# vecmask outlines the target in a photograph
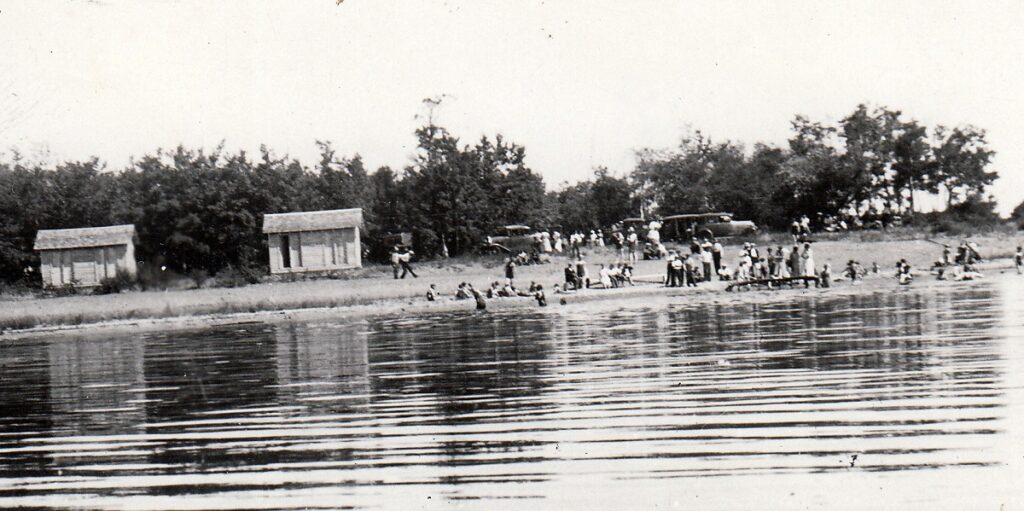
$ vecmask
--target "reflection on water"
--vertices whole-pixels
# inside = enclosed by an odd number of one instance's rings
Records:
[[[668,301],[629,306],[601,304],[495,314],[464,314],[341,323],[254,325],[158,335],[9,342],[1,348],[0,507],[61,507],[99,509],[416,508],[646,508],[692,505],[743,509],[759,503],[855,509],[876,498],[875,507],[960,508],[966,502],[1016,503],[1013,488],[1022,473],[1021,295],[1010,285],[991,285],[934,293],[906,292],[835,298],[795,298],[789,303],[690,306]]]

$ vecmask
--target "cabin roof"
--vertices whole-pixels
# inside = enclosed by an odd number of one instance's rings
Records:
[[[35,250],[44,250],[86,248],[123,245],[132,243],[135,232],[134,224],[112,226],[68,229],[38,230],[34,246]]]
[[[264,214],[263,232],[268,234],[275,233],[318,231],[357,227],[363,223],[362,209],[358,208],[349,209],[329,210],[309,212],[299,212],[275,214]]]

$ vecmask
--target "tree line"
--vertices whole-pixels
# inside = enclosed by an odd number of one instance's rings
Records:
[[[418,146],[409,164],[398,172],[386,166],[369,171],[358,154],[343,157],[329,142],[318,142],[319,160],[310,166],[262,147],[258,154],[179,148],[144,155],[120,169],[108,169],[96,158],[52,164],[31,162],[16,153],[0,163],[0,279],[7,282],[22,281],[39,262],[31,247],[37,230],[133,223],[138,232],[137,258],[151,265],[166,266],[182,272],[240,270],[262,274],[267,266],[266,238],[261,233],[262,214],[344,208],[364,209],[363,245],[371,258],[386,258],[392,233],[412,232],[416,252],[424,256],[471,254],[499,225],[522,224],[567,232],[606,228],[623,218],[725,210],[769,228],[784,228],[795,217],[865,219],[913,214],[921,197],[941,195],[948,210],[967,209],[994,216],[994,201],[985,193],[997,175],[988,168],[995,153],[988,147],[984,130],[970,126],[930,129],[894,110],[861,106],[835,124],[820,123],[799,115],[791,122],[792,134],[784,148],[758,143],[750,150],[735,141],[714,141],[700,132],[685,136],[676,149],[639,149],[635,167],[620,177],[600,166],[588,179],[547,192],[542,176],[527,165],[525,148],[498,136],[468,144],[431,122],[415,131]]]

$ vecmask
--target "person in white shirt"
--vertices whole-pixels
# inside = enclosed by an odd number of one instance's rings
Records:
[[[612,286],[611,273],[603,264],[599,264],[599,281],[603,288],[611,288]]]
[[[803,251],[800,256],[802,260],[802,276],[809,277],[815,276],[815,265],[813,257],[813,253],[809,244],[805,242]]]
[[[712,250],[702,247],[700,254],[703,268],[704,282],[711,282],[713,274],[717,272],[714,268],[713,261]]]
[[[630,226],[629,231],[627,238],[627,243],[629,254],[629,261],[633,263],[637,262],[637,249],[639,241],[636,233],[634,229]]]

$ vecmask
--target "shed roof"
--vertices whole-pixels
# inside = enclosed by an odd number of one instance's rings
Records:
[[[132,243],[135,232],[134,224],[70,229],[42,230],[38,231],[34,246],[35,250],[43,250],[83,248],[124,245]]]
[[[332,230],[336,229],[358,227],[363,223],[362,209],[358,208],[348,209],[330,210],[310,212],[299,212],[276,214],[264,214],[263,233],[275,233],[298,232]]]

